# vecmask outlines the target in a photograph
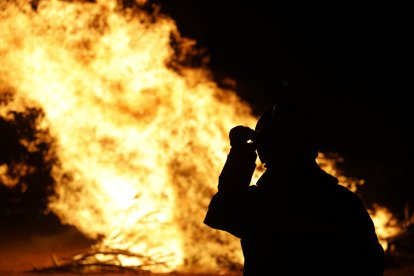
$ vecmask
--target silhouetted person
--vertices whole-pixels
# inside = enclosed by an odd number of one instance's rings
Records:
[[[204,223],[213,228],[226,231],[241,239],[241,244],[245,260],[244,265],[244,276],[299,275],[350,275],[384,275],[384,252],[378,240],[373,223],[360,197],[346,188],[338,184],[338,179],[322,170],[316,162],[318,150],[311,121],[306,113],[294,107],[287,105],[281,106],[275,105],[264,112],[257,122],[255,130],[242,126],[237,126],[231,129],[229,134],[231,149],[219,178],[218,191],[212,198]],[[255,185],[249,185],[255,168],[256,151],[266,170]]]

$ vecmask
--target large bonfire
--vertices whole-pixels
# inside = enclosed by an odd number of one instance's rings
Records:
[[[77,1],[22,1],[1,1],[0,20],[0,117],[12,123],[16,118],[15,114],[24,114],[35,109],[43,113],[36,121],[36,139],[18,141],[30,151],[38,151],[38,144],[47,143],[52,145],[46,155],[54,158],[51,174],[54,180],[54,194],[49,199],[49,209],[57,215],[63,224],[73,225],[88,237],[97,240],[95,259],[125,267],[148,269],[155,272],[180,271],[215,271],[242,265],[243,259],[238,240],[227,234],[207,228],[202,223],[210,199],[216,188],[217,178],[229,148],[227,135],[230,128],[239,124],[253,126],[256,120],[248,104],[242,101],[234,91],[222,89],[214,82],[208,69],[188,67],[182,61],[191,56],[196,42],[181,36],[173,20],[165,15],[147,10],[145,1],[138,1],[126,8],[117,0]],[[400,230],[383,225],[394,218],[386,209],[380,208],[371,212],[384,248],[388,237],[396,234]],[[341,176],[335,169],[335,160],[320,154],[319,162],[326,170],[340,178],[341,183],[354,190],[362,183]],[[0,170],[0,182],[11,187],[18,183],[18,178],[9,176],[17,169],[10,165],[1,165]],[[33,169],[16,163],[21,174],[30,173]]]

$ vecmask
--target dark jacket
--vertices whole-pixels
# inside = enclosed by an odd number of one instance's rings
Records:
[[[292,172],[287,174],[275,167],[269,167],[259,180],[256,185],[249,185],[255,166],[255,157],[250,150],[232,148],[219,179],[218,191],[212,198],[204,223],[213,228],[226,231],[240,238],[245,260],[244,267],[244,276],[289,275],[384,275],[384,251],[378,241],[373,223],[361,199],[354,193],[338,184],[338,180],[321,169],[314,160],[297,164]]]

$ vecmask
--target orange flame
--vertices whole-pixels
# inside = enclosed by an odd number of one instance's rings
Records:
[[[223,90],[213,81],[208,70],[201,68],[189,68],[177,63],[177,56],[170,44],[172,38],[181,43],[184,54],[191,54],[192,40],[181,38],[173,20],[165,15],[152,16],[142,10],[134,9],[119,9],[116,0],[99,0],[95,2],[40,1],[35,12],[26,1],[0,3],[0,56],[2,63],[0,70],[0,97],[12,93],[6,104],[0,105],[0,117],[10,121],[9,111],[22,111],[30,107],[40,107],[46,116],[36,124],[39,130],[47,129],[55,141],[53,150],[59,161],[53,167],[56,195],[50,199],[49,208],[58,215],[63,223],[74,225],[87,236],[101,239],[101,246],[134,251],[153,256],[172,256],[167,262],[167,267],[155,267],[153,271],[170,271],[174,269],[206,270],[211,271],[219,269],[219,260],[241,265],[243,259],[239,241],[227,234],[204,227],[202,223],[210,198],[216,189],[217,179],[229,148],[227,135],[230,128],[239,124],[253,126],[256,120],[247,104],[241,101],[233,91]],[[15,185],[16,179],[5,180],[9,167],[2,165],[0,169],[0,180],[10,186]],[[123,265],[140,265],[134,260],[126,258],[120,260]],[[332,163],[320,156],[321,163],[328,168]],[[343,177],[341,183],[350,183]]]

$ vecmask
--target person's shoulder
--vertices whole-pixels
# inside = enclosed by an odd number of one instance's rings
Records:
[[[338,184],[335,186],[335,190],[338,195],[341,196],[351,199],[357,200],[361,200],[361,199],[358,194],[357,194],[346,187],[340,184]]]
[[[353,206],[358,209],[365,206],[361,197],[356,193],[352,191],[346,187],[339,184],[338,184],[335,190],[336,190],[336,200],[341,204],[349,206]]]
[[[337,184],[336,187],[336,191],[341,194],[345,196],[353,197],[358,196],[356,193],[352,191],[348,188],[340,184]]]

